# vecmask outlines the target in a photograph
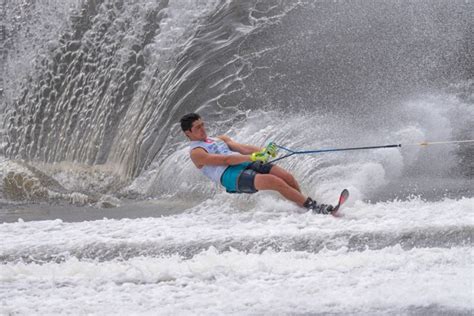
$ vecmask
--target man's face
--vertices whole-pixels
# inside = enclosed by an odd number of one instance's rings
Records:
[[[203,141],[207,139],[207,134],[205,129],[205,125],[201,118],[200,119],[193,122],[191,130],[185,131],[185,133],[190,139],[191,140],[199,140]]]

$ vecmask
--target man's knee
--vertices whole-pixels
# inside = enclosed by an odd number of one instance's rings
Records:
[[[288,171],[285,176],[286,176],[286,181],[288,182],[295,183],[296,181],[295,177],[290,173]]]
[[[285,182],[291,186],[297,186],[297,182],[294,176],[290,173],[286,171],[281,175],[281,177],[280,178],[285,181]]]
[[[280,167],[276,166],[274,166],[271,171],[271,174],[283,179],[284,180],[287,182],[290,181],[296,181],[292,174],[286,170]]]

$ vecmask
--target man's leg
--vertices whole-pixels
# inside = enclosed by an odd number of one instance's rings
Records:
[[[278,192],[288,199],[294,202],[300,206],[303,206],[307,198],[300,193],[297,189],[289,185],[286,181],[279,177],[271,174],[256,174],[254,182],[255,189],[260,190],[273,190]],[[272,172],[275,167],[275,165],[272,169]]]
[[[290,186],[299,192],[301,192],[300,188],[298,183],[292,174],[287,171],[279,166],[273,165],[272,170],[271,168],[270,174],[278,177],[282,179]]]

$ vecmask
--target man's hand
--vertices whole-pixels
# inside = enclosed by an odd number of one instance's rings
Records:
[[[269,160],[270,156],[265,150],[263,150],[261,151],[252,153],[250,157],[253,162],[259,161],[263,163],[265,163]]]
[[[269,158],[272,157],[276,157],[278,150],[278,148],[274,143],[270,142],[267,146],[260,151],[252,153],[251,156],[251,160],[255,162],[256,161],[260,161],[264,163],[268,162]]]
[[[272,157],[276,157],[278,151],[278,147],[272,142],[270,142],[265,149],[264,149],[267,154]]]

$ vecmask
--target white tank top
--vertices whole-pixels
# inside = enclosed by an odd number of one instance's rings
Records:
[[[190,141],[190,151],[196,148],[202,148],[211,154],[220,154],[224,155],[239,154],[236,152],[231,151],[225,142],[219,139],[211,138],[207,138],[206,141]],[[220,184],[220,180],[223,173],[228,166],[229,165],[205,165],[200,169],[203,174],[216,183]]]

